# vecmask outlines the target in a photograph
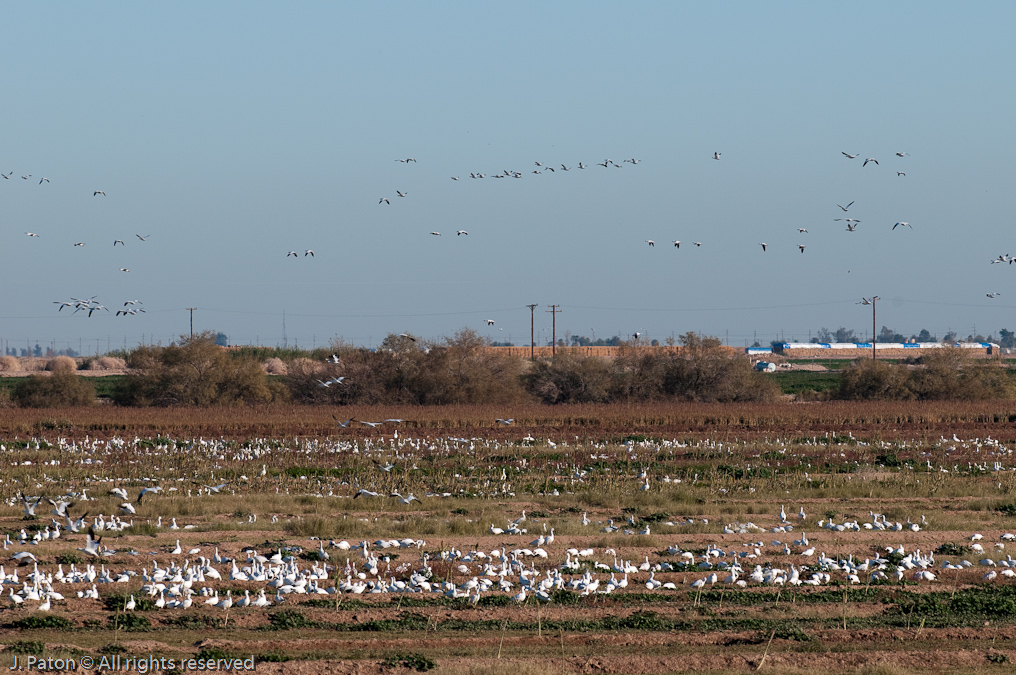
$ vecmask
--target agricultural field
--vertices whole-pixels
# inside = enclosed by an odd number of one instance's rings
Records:
[[[0,637],[7,667],[46,657],[115,668],[134,658],[180,659],[248,659],[262,673],[665,673],[669,672],[1010,673],[1016,648],[1016,403],[822,403],[783,404],[384,407],[73,408],[0,410],[0,536],[6,536],[0,607]]]

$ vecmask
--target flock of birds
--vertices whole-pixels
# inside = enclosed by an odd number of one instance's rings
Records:
[[[94,295],[90,298],[85,300],[73,298],[68,301],[54,301],[54,304],[59,304],[58,311],[66,307],[74,307],[73,315],[82,310],[87,317],[91,317],[95,311],[100,310],[110,311],[107,307],[97,302]],[[141,301],[131,300],[124,303],[124,309],[116,311],[116,316],[135,316],[146,311],[139,306]],[[126,248],[125,240],[117,238],[112,243],[114,250],[118,245]],[[75,248],[86,248],[87,242],[81,241],[74,241],[71,245]],[[30,238],[42,238],[39,233],[26,230],[25,235]],[[134,234],[139,241],[144,242],[150,238],[151,234],[144,235]],[[102,190],[93,190],[93,197],[101,196],[106,197],[106,193]],[[52,183],[49,178],[42,177],[37,185]],[[132,270],[128,267],[118,267],[119,272],[128,273]],[[6,174],[0,174],[5,179],[10,179],[15,172],[12,171]],[[32,178],[32,173],[20,176],[25,180]]]
[[[833,218],[834,222],[845,221],[847,231],[854,232],[862,220],[846,217]],[[845,206],[839,204],[835,205],[844,213],[847,213],[855,201],[851,201]],[[899,227],[909,227],[913,229],[909,222],[899,221],[893,225],[892,231]],[[862,167],[866,167],[869,163],[879,165],[878,159],[870,157],[863,162]],[[860,156],[858,153],[852,154],[844,152],[840,153],[848,159],[854,159]],[[758,243],[764,253],[769,249],[770,245],[764,241]],[[797,244],[798,251],[803,254],[808,244]],[[909,153],[900,151],[895,153],[896,157],[901,158],[906,157]],[[655,247],[655,240],[649,239],[643,241],[651,247]],[[808,234],[807,228],[797,228],[798,234]],[[712,158],[719,161],[722,153],[714,152]],[[681,240],[672,240],[674,247],[680,248]],[[903,171],[897,171],[897,176],[902,177],[906,175]],[[696,247],[702,246],[702,242],[694,242]]]
[[[949,556],[945,561],[911,546],[904,538],[933,526],[922,516],[902,522],[872,511],[864,521],[824,517],[812,523],[801,506],[793,517],[782,506],[769,525],[734,522],[683,547],[674,542],[664,551],[624,555],[628,536],[657,534],[676,540],[710,527],[709,519],[695,515],[652,525],[630,514],[625,524],[563,514],[552,521],[523,513],[500,528],[490,522],[486,544],[467,551],[453,546],[431,547],[423,540],[408,538],[352,542],[310,538],[308,545],[268,551],[243,546],[233,559],[199,545],[181,546],[180,533],[200,528],[158,515],[168,495],[203,500],[233,494],[258,480],[273,481],[264,462],[253,480],[244,475],[222,483],[149,475],[138,489],[94,473],[81,489],[67,489],[46,472],[70,464],[105,473],[105,459],[126,453],[155,458],[198,456],[220,463],[262,461],[282,449],[275,439],[255,439],[243,444],[204,438],[182,442],[161,438],[154,442],[136,438],[56,440],[61,459],[30,467],[37,475],[3,481],[38,486],[44,495],[10,497],[6,504],[21,507],[24,519],[36,524],[2,543],[14,568],[0,571],[0,584],[12,604],[47,612],[69,597],[98,601],[111,594],[127,598],[124,609],[131,612],[146,595],[159,610],[187,609],[195,605],[226,609],[292,602],[301,595],[431,593],[476,603],[485,593],[507,593],[517,602],[550,600],[555,590],[591,594],[706,588],[715,584],[734,586],[822,586],[836,582],[851,584],[939,581],[943,573],[977,575],[983,584],[1016,577],[1016,560],[1003,553],[1016,535],[1002,532],[992,544],[980,533],[965,535],[969,557]],[[361,456],[373,461],[380,475],[392,476],[396,467],[413,468],[420,452],[455,455],[499,450],[502,440],[475,438],[405,438],[395,434],[389,438],[300,440],[310,454]],[[326,499],[393,499],[404,505],[455,496],[462,492],[431,490],[422,498],[342,480],[299,478],[297,494]],[[620,454],[634,460],[693,447],[724,453],[724,442],[631,441],[622,445],[547,441],[548,447],[580,449],[594,463]],[[973,450],[986,460],[970,470],[1005,472],[1014,452],[992,438],[963,441],[955,436],[936,443],[947,458],[952,451]],[[104,532],[129,533],[143,505],[156,541],[145,554],[123,546],[131,541],[118,538],[119,551],[104,543]],[[489,468],[500,476],[477,483],[472,494],[514,495],[510,473],[529,462],[523,454],[511,463]],[[700,478],[656,476],[646,468],[612,480],[630,480],[645,492],[673,482],[694,485]],[[552,478],[562,491],[571,491],[587,479],[589,468],[566,467]],[[87,561],[68,565],[45,562],[65,541]],[[872,538],[864,532],[896,535],[881,555],[871,555]],[[89,516],[110,498],[115,497],[116,514]],[[249,583],[241,598],[219,589]],[[607,545],[588,546],[606,535],[619,535]],[[541,495],[545,500],[561,494],[557,488]],[[146,557],[139,567],[129,557]],[[264,514],[277,524],[280,514]],[[391,418],[371,425],[405,421]],[[507,426],[515,421],[509,418],[496,421]],[[259,522],[252,512],[246,524]],[[829,442],[814,444],[831,451]]]

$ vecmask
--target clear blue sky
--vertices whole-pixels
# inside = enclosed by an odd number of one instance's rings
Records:
[[[781,336],[803,340],[820,327],[870,330],[871,312],[856,301],[879,294],[879,322],[904,334],[1016,330],[1016,266],[988,264],[991,258],[1016,251],[1012,233],[1013,133],[1016,4],[923,2],[477,3],[64,2],[15,4],[4,7],[0,165],[1,216],[0,340],[93,350],[174,338],[188,329],[187,307],[195,307],[195,328],[222,331],[235,343],[281,344],[284,312],[289,343],[325,345],[333,337],[373,345],[391,331],[438,339],[468,326],[492,338],[528,343],[530,303],[539,303],[535,324],[549,340],[548,304],[559,304],[558,333],[664,337],[692,330],[727,338],[734,345]],[[139,299],[148,311],[135,316],[58,312],[56,301],[93,296],[112,310]],[[833,218],[859,218],[855,233]],[[520,171],[522,179],[492,177],[503,170]],[[536,161],[559,169],[535,176]],[[598,167],[608,157],[624,168]]]

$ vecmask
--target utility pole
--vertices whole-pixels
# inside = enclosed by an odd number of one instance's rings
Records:
[[[546,311],[552,314],[552,357],[556,355],[556,314],[562,311],[558,309],[559,305],[548,305],[552,308]]]
[[[193,312],[198,308],[192,307],[186,308],[190,314],[190,338],[192,341],[194,336],[193,323]]]
[[[860,303],[865,305],[870,304],[872,308],[873,317],[872,322],[873,329],[872,336],[872,356],[873,360],[876,360],[876,343],[877,337],[876,332],[876,301],[880,299],[878,296],[873,296],[870,300],[863,297]]]
[[[873,338],[872,342],[873,356],[873,360],[876,360],[876,332],[876,301],[880,299],[878,296],[873,296],[871,301],[873,314]]]
[[[525,305],[531,310],[531,360],[535,360],[535,334],[534,325],[535,327],[534,311],[537,303]]]

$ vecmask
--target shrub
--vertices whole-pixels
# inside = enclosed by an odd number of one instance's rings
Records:
[[[95,389],[91,382],[79,377],[74,372],[60,371],[48,376],[36,375],[27,378],[16,385],[13,392],[13,400],[19,407],[42,408],[92,405],[95,400]]]
[[[608,401],[610,396],[611,370],[609,362],[602,358],[565,353],[549,361],[543,360],[536,363],[531,371],[523,377],[523,382],[530,393],[544,403],[598,403]]]
[[[161,406],[184,405],[202,406],[244,403],[262,403],[271,401],[276,397],[258,361],[249,356],[232,356],[215,342],[215,332],[206,332],[190,338],[181,337],[182,345],[166,347],[140,347],[129,354],[128,365],[134,370],[113,395],[115,402],[122,405],[157,405]]]
[[[882,361],[862,359],[854,362],[842,371],[838,396],[842,399],[855,400],[906,400],[915,397],[908,385],[909,375],[906,367]]]
[[[68,356],[62,355],[50,359],[46,362],[45,369],[46,371],[55,372],[71,372],[77,370],[77,364],[75,360]]]
[[[0,372],[7,372],[9,373],[21,371],[21,364],[18,358],[13,356],[3,355],[5,356],[0,356]]]

